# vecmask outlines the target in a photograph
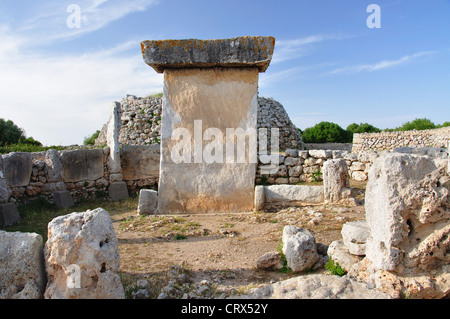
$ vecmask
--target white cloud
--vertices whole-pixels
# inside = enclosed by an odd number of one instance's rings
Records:
[[[105,27],[111,23],[124,17],[132,13],[144,11],[149,7],[158,3],[158,0],[130,0],[126,1],[118,0],[78,0],[73,2],[81,9],[81,21],[80,28],[69,28],[67,25],[67,20],[73,12],[66,12],[69,5],[67,2],[53,1],[45,4],[37,14],[22,23],[19,32],[27,37],[30,42],[39,42],[39,44],[50,43],[58,40],[71,39],[100,29]]]
[[[337,40],[346,39],[351,36],[345,35],[321,35],[319,34],[301,38],[288,40],[277,40],[275,44],[274,55],[272,63],[277,63],[301,57],[309,54],[310,50],[310,45],[322,42],[329,40]]]
[[[0,106],[0,117],[12,120],[26,131],[28,136],[32,136],[46,145],[58,145],[81,144],[84,138],[102,127],[109,117],[112,101],[119,100],[129,94],[141,96],[162,91],[162,77],[144,63],[140,50],[139,41],[131,41],[113,48],[83,55],[43,53],[23,53],[21,45],[25,42],[10,35],[6,27],[0,27],[0,40],[2,44],[0,51],[0,95],[2,99]]]
[[[423,51],[425,52],[420,52],[410,55],[406,55],[396,60],[386,60],[371,64],[362,64],[334,69],[334,70],[327,74],[340,74],[344,73],[344,74],[364,72],[371,72],[390,68],[405,64],[417,58],[435,53],[431,51]]]

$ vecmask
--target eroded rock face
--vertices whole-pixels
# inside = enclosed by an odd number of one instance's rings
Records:
[[[367,185],[365,203],[367,224],[370,230],[366,245],[366,258],[363,264],[355,265],[349,275],[366,281],[370,281],[396,297],[441,298],[450,293],[450,217],[448,189],[439,184],[442,172],[435,164],[435,160],[428,156],[399,153],[386,153],[375,161],[369,173],[369,181]]]
[[[275,299],[367,299],[391,299],[388,294],[381,292],[376,289],[370,288],[365,284],[357,282],[351,278],[318,274],[316,275],[301,276],[296,277],[259,288],[249,294],[248,298]]]
[[[317,248],[314,236],[309,231],[293,226],[285,226],[283,230],[283,236],[282,238],[283,246],[282,250],[286,257],[287,265],[295,272],[300,272],[311,268],[319,259]]]
[[[56,218],[48,224],[48,240],[45,246],[45,257],[48,280],[47,288],[45,292],[45,298],[50,299],[124,299],[124,290],[118,275],[120,268],[120,260],[118,250],[118,241],[108,212],[101,208],[80,213],[74,213]]]
[[[42,298],[44,292],[46,280],[44,269],[43,246],[43,241],[40,235],[33,233],[9,232],[0,231],[0,299],[37,299]]]

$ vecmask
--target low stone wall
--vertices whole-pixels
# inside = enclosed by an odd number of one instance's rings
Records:
[[[362,151],[373,150],[392,150],[398,147],[436,147],[440,148],[444,147],[448,147],[450,139],[450,127],[444,127],[439,129],[404,131],[373,133],[369,133],[353,134],[353,147],[352,152],[355,153]]]
[[[318,182],[322,182],[322,177],[323,165],[327,160],[341,158],[345,159],[348,169],[349,177],[354,180],[359,181],[366,181],[368,172],[373,160],[379,156],[379,152],[362,152],[357,154],[346,151],[324,150],[288,150],[285,155],[279,155],[279,164],[277,172],[266,174],[263,173],[264,169],[268,168],[267,164],[259,163],[256,179],[256,183],[265,185],[280,184],[292,184]]]
[[[351,152],[352,150],[352,144],[350,143],[305,143],[305,149],[308,150],[320,149],[321,150],[338,150]]]
[[[157,186],[159,175],[159,144],[145,146],[127,146],[121,150],[121,156],[122,174],[112,174],[107,163],[110,151],[109,147],[94,149],[82,149],[66,151],[49,150],[45,152],[27,153],[16,152],[0,156],[0,171],[2,175],[0,179],[4,182],[3,187],[5,195],[2,201],[7,201],[7,196],[11,202],[17,201],[22,202],[33,198],[42,196],[52,200],[52,194],[56,191],[68,190],[74,199],[78,200],[108,195],[108,186],[116,180],[114,176],[119,176],[118,180],[126,181],[129,193],[134,191],[138,188]]]

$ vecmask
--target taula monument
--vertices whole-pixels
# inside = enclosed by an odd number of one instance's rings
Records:
[[[273,37],[238,37],[238,38],[215,40],[177,40],[145,41],[141,43],[144,61],[157,72],[164,74],[164,94],[161,129],[161,152],[158,203],[158,211],[165,214],[178,213],[199,213],[249,211],[253,210],[255,173],[257,168],[257,137],[258,81],[259,72],[265,72],[272,58],[275,41]]]

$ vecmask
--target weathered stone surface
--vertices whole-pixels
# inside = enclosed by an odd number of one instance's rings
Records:
[[[258,186],[255,186],[254,205],[254,210],[257,211],[261,211],[264,209],[265,203],[265,191],[264,186],[260,185],[256,185]]]
[[[13,225],[14,224],[19,221],[20,221],[20,215],[14,203],[0,203],[0,227],[4,227]]]
[[[271,60],[275,43],[274,37],[257,37],[240,37],[228,39],[206,40],[191,39],[181,40],[165,40],[143,41],[141,44],[144,61],[158,72],[161,73],[166,69],[192,68],[233,67],[256,67],[261,73],[266,70]]]
[[[323,202],[323,186],[293,185],[271,185],[269,186],[264,186],[265,190],[266,198],[266,203],[273,205],[281,205],[285,206],[306,203],[318,203]]]
[[[369,229],[365,220],[361,221],[349,222],[343,225],[341,232],[344,244],[348,249],[351,254],[360,256],[365,255],[365,246],[368,236],[369,238],[370,233]]]
[[[53,200],[56,206],[60,208],[65,208],[70,207],[74,205],[74,201],[73,200],[70,192],[66,190],[62,190],[64,191],[57,191],[53,192]]]
[[[327,252],[329,257],[347,271],[349,271],[353,265],[361,261],[362,257],[357,256],[350,253],[348,249],[342,240],[336,240],[331,243],[328,248]]]
[[[266,253],[259,258],[256,265],[258,269],[268,270],[269,269],[279,269],[283,267],[282,263],[281,262],[281,255],[278,251],[273,251],[271,252]]]
[[[29,184],[32,171],[32,158],[31,153],[14,152],[3,156],[3,171],[6,182],[10,187],[26,186]]]
[[[237,149],[234,136],[230,136],[229,146],[234,144],[234,153],[227,149],[227,128],[242,129],[242,132],[256,133],[258,70],[253,68],[246,68],[220,69],[193,69],[165,70],[164,101],[161,134],[161,152],[158,209],[160,214],[175,213],[194,213],[252,211],[254,203],[254,184],[256,169],[256,141],[247,143],[244,147],[245,158],[241,160],[236,156],[226,159],[227,151],[234,155]],[[216,142],[201,140],[208,129]],[[173,132],[181,135],[172,137]],[[211,144],[218,147],[211,149]],[[185,156],[180,156],[180,149]],[[203,156],[213,154],[216,156]]]
[[[146,178],[156,178],[159,176],[160,154],[160,144],[153,144],[151,145],[134,145],[124,146],[121,153],[122,173],[125,180],[136,180]]]
[[[104,172],[103,159],[103,149],[80,149],[79,150],[67,151],[63,152],[62,156],[63,174],[62,174],[64,182],[75,182],[89,180],[95,180],[103,177]]]
[[[286,256],[287,266],[295,272],[304,271],[311,268],[319,259],[315,240],[313,235],[309,231],[293,226],[285,226],[283,230],[283,235],[282,239],[283,243],[283,252]]]
[[[440,175],[431,158],[428,157],[396,153],[388,153],[381,156],[375,162],[369,172],[369,181],[367,186],[365,204],[367,223],[370,229],[370,236],[366,245],[366,255],[375,265],[385,270],[392,270],[406,258],[405,262],[413,264],[420,263],[421,268],[426,268],[426,264],[433,265],[443,257],[444,252],[427,255],[427,250],[424,246],[429,237],[430,231],[434,233],[445,231],[449,226],[449,216],[445,212],[448,193],[446,188],[437,186]],[[414,241],[407,240],[409,235],[419,239]],[[422,246],[425,250],[419,254],[418,249],[422,250]]]
[[[40,235],[33,233],[8,232],[0,231],[0,299],[38,299],[43,297],[46,281],[43,253],[43,241]]]
[[[122,115],[120,103],[116,102],[113,102],[110,118],[107,125],[106,142],[107,145],[110,149],[107,160],[108,170],[109,168],[110,173],[121,173],[121,167],[120,148],[119,139],[121,124],[121,115]]]
[[[139,195],[139,200],[137,212],[141,215],[145,215],[154,214],[157,208],[158,198],[158,192],[154,190],[148,189],[141,189]]]
[[[45,299],[124,299],[124,290],[118,275],[120,268],[120,261],[118,247],[118,241],[108,212],[100,208],[94,210],[62,216],[53,219],[48,226],[48,240],[45,246],[45,254],[46,268],[48,275],[48,281],[45,293]]]
[[[11,192],[7,185],[5,180],[1,178],[0,179],[0,203],[5,203],[8,201],[11,194]]]
[[[345,276],[343,277],[317,274],[317,275],[300,276],[292,278],[259,288],[249,293],[247,297],[253,299],[391,299],[389,295],[381,292],[376,289],[370,289],[365,283],[360,283]]]
[[[366,259],[354,266],[348,275],[354,278],[371,283],[394,297],[423,298],[441,298],[450,294],[450,272],[448,251],[450,247],[450,218],[448,212],[448,190],[438,184],[442,172],[436,166],[433,157],[402,153],[387,153],[380,156],[374,163],[369,172],[369,180],[366,191],[366,219],[371,233],[366,244]]]
[[[58,151],[51,149],[45,153],[45,159],[44,159],[47,169],[47,182],[59,182],[63,181],[62,176],[62,164],[60,155]]]
[[[127,187],[126,182],[122,181],[116,181],[118,182],[113,182],[109,185],[108,190],[109,198],[113,201],[119,201],[128,198],[129,196]]]
[[[326,161],[323,165],[323,180],[324,196],[324,200],[330,202],[337,202],[343,198],[342,194],[344,190],[348,189],[350,187],[350,183],[348,173],[348,168],[345,159],[331,159]]]

